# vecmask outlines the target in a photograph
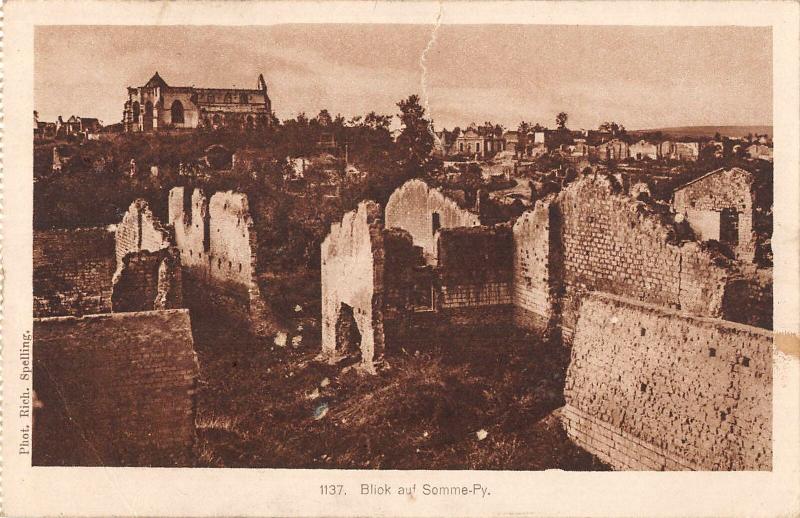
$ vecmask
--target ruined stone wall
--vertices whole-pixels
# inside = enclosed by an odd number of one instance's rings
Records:
[[[147,202],[141,199],[137,199],[130,205],[121,222],[117,225],[115,237],[116,245],[116,258],[118,265],[126,254],[131,252],[145,250],[153,252],[169,247],[172,243],[170,233],[154,215]]]
[[[35,319],[33,327],[34,390],[41,406],[35,410],[33,436],[33,465],[132,466],[187,466],[192,464],[192,449],[195,437],[195,415],[194,396],[198,367],[194,351],[188,311],[184,310],[159,311]]]
[[[558,195],[548,210],[549,228],[544,229],[545,205],[538,206],[532,212],[522,216],[515,226],[515,301],[526,311],[545,320],[556,305],[561,329],[568,340],[571,336],[582,296],[592,291],[602,291],[706,316],[720,316],[728,271],[711,252],[695,243],[676,244],[674,237],[674,227],[660,216],[652,212],[644,202],[637,202],[618,190],[612,179],[602,176],[594,177],[586,176],[576,181]]]
[[[693,229],[701,240],[721,240],[720,230],[722,210],[729,209],[736,212],[738,221],[737,243],[732,248],[738,259],[745,262],[752,262],[755,254],[756,238],[753,229],[753,214],[754,204],[752,192],[753,177],[751,173],[739,168],[732,168],[711,173],[675,191],[673,199],[673,206],[676,212],[684,214]]]
[[[112,312],[150,311],[156,309],[173,309],[183,307],[182,277],[178,253],[174,246],[153,252],[145,250],[127,253],[123,258],[114,276],[112,290]]]
[[[770,470],[772,465],[772,338],[768,331],[720,320],[692,317],[676,311],[619,297],[595,293],[584,299],[575,336],[565,389],[566,406],[562,410],[562,419],[569,436],[580,445],[617,469],[662,470]]]
[[[341,223],[332,223],[330,232],[321,245],[322,327],[322,355],[333,361],[350,352],[344,350],[343,336],[337,336],[337,322],[341,321],[343,311],[349,315],[350,309],[360,337],[359,351],[361,366],[371,371],[375,361],[383,354],[384,342],[383,317],[383,296],[384,266],[383,229],[380,206],[371,200],[360,203],[357,209],[345,214]]]
[[[69,315],[77,315],[109,312],[111,308],[112,279],[115,269],[115,247],[114,234],[103,228],[85,228],[81,229],[34,231],[33,240],[33,279],[34,317]]]
[[[438,265],[435,270],[438,284],[436,307],[443,312],[445,318],[457,316],[455,323],[462,325],[486,323],[490,314],[497,318],[510,316],[510,311],[512,300],[512,286],[513,238],[510,225],[500,225],[492,227],[465,227],[440,230],[437,246]],[[494,308],[501,311],[493,312]],[[502,323],[495,320],[495,324]]]
[[[256,276],[256,264],[257,236],[253,223],[246,194],[231,192],[219,192],[213,195],[209,202],[201,190],[186,192],[182,186],[171,189],[169,196],[169,222],[174,228],[175,242],[179,250],[184,272],[184,288],[186,292],[186,301],[199,311],[220,311],[229,317],[245,322],[254,333],[263,334],[273,332],[274,324],[266,304],[262,299]]]
[[[514,325],[533,331],[544,332],[557,316],[558,308],[558,283],[561,281],[552,274],[557,270],[555,254],[559,247],[558,221],[550,216],[553,209],[552,200],[539,200],[533,209],[524,213],[518,218],[513,227],[513,288],[512,297],[514,309]]]
[[[407,182],[393,192],[388,201],[385,210],[385,228],[400,228],[409,232],[413,238],[414,244],[422,248],[428,264],[436,264],[436,247],[434,225],[434,213],[438,214],[439,228],[471,227],[480,225],[479,215],[463,208],[452,199],[446,196],[439,190],[429,187],[423,180],[414,179]]]

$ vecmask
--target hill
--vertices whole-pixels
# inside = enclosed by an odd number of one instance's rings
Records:
[[[629,130],[628,134],[638,134],[660,132],[664,134],[675,138],[684,137],[704,137],[713,138],[716,133],[720,133],[722,136],[735,137],[743,137],[749,134],[767,134],[773,137],[773,127],[770,125],[754,125],[750,126],[742,125],[737,126],[698,126],[670,127],[634,130]]]

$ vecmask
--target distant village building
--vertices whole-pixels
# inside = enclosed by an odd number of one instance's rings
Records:
[[[272,107],[263,75],[259,75],[256,89],[218,88],[197,88],[193,86],[170,86],[157,73],[142,87],[128,87],[128,99],[124,105],[123,120],[125,132],[150,132],[165,129],[189,129],[202,127],[212,129],[223,127],[250,128],[269,125]]]
[[[492,156],[498,152],[503,151],[506,147],[502,132],[499,131],[494,128],[482,127],[477,127],[472,123],[467,129],[460,132],[455,139],[452,148],[452,153],[462,155],[474,156],[483,158]]]
[[[696,142],[687,142],[665,141],[659,144],[659,156],[664,159],[683,161],[696,161],[699,156],[699,144]]]
[[[629,156],[637,160],[641,160],[645,159],[656,160],[658,159],[658,147],[656,144],[643,140],[639,140],[639,141],[629,146]]]
[[[758,159],[765,160],[771,162],[773,161],[773,148],[763,144],[753,144],[746,149],[748,156],[752,159]]]
[[[86,135],[99,132],[102,127],[102,122],[96,118],[82,117],[72,115],[65,122],[62,116],[59,116],[55,124],[55,134],[59,136]]]
[[[597,157],[601,160],[623,160],[629,157],[630,155],[629,147],[627,143],[618,139],[614,139],[607,142],[602,143],[596,147]]]

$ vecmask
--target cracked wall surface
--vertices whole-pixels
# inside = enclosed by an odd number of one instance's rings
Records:
[[[275,325],[266,303],[262,298],[256,275],[258,241],[246,194],[228,191],[215,193],[209,200],[201,189],[188,190],[183,187],[174,187],[169,194],[169,223],[173,226],[175,241],[183,268],[183,285],[186,293],[185,299],[191,308],[206,313],[217,312],[246,324],[252,332],[261,335],[273,333]]]
[[[356,210],[346,213],[341,222],[332,224],[330,232],[321,245],[322,353],[328,360],[335,361],[346,352],[337,349],[337,322],[342,311],[351,311],[360,335],[360,361],[363,368],[373,370],[373,363],[383,355],[384,340],[383,319],[383,272],[384,268],[383,229],[380,206],[373,201],[360,202]]]
[[[35,411],[33,433],[33,465],[128,466],[189,466],[192,461],[192,450],[195,438],[195,412],[194,397],[198,366],[194,350],[188,310],[156,311],[35,319],[33,326],[34,389],[40,405]]]
[[[722,316],[725,287],[731,272],[710,252],[695,242],[677,243],[674,227],[664,215],[655,213],[643,202],[634,200],[622,192],[610,178],[603,176],[585,176],[576,181],[554,198],[538,202],[535,208],[521,217],[515,224],[515,300],[530,316],[531,326],[540,326],[551,319],[556,305],[561,328],[566,338],[570,337],[575,325],[582,296],[592,291],[601,291],[705,316]]]
[[[562,410],[562,419],[569,436],[580,445],[617,469],[656,470],[770,470],[772,465],[772,337],[769,331],[721,320],[689,316],[677,311],[607,294],[594,293],[584,299],[576,331],[565,389],[566,406]]]

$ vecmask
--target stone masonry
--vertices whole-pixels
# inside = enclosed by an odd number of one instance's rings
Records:
[[[565,390],[566,406],[561,410],[562,420],[569,436],[577,443],[617,469],[654,470],[770,470],[772,465],[772,339],[769,331],[720,320],[688,316],[681,312],[612,295],[595,293],[584,298],[572,349]]]
[[[515,244],[514,301],[519,306],[517,323],[523,327],[539,327],[548,322],[557,321],[566,338],[570,339],[577,317],[578,306],[583,295],[592,291],[602,291],[681,310],[703,316],[722,316],[725,287],[730,273],[715,256],[694,242],[682,243],[677,241],[674,225],[661,215],[652,212],[645,202],[637,201],[624,194],[611,178],[586,176],[574,182],[557,196],[539,201],[533,211],[520,217],[514,227]]]
[[[421,247],[428,264],[436,264],[436,241],[437,231],[441,228],[468,227],[480,225],[480,219],[478,214],[461,206],[454,200],[444,194],[441,190],[432,188],[422,180],[411,179],[393,192],[388,201],[385,210],[385,228],[399,228],[405,230],[411,234],[414,244]]]
[[[183,292],[180,259],[171,234],[153,214],[146,200],[137,199],[131,205],[116,228],[116,250],[117,266],[112,283],[112,312],[131,311],[146,311],[156,309],[170,309],[183,307]]]
[[[209,201],[201,190],[186,191],[183,187],[175,187],[169,193],[169,224],[173,226],[175,243],[180,253],[180,260],[183,268],[185,299],[193,310],[205,312],[219,312],[248,326],[252,332],[262,335],[273,333],[273,320],[266,304],[261,295],[256,274],[256,252],[258,244],[246,194],[227,191],[215,193]]]
[[[752,262],[755,256],[756,238],[753,228],[754,205],[753,188],[753,177],[750,172],[735,167],[730,169],[718,169],[708,173],[676,189],[673,194],[673,207],[676,212],[684,215],[697,236],[701,241],[716,240],[729,246],[739,261]]]
[[[345,214],[341,223],[332,224],[330,233],[321,245],[322,311],[322,358],[332,361],[337,361],[347,354],[354,354],[359,357],[361,368],[374,373],[374,364],[382,357],[384,345],[383,314],[383,229],[380,206],[371,200],[359,204],[358,209]],[[346,325],[356,325],[360,344],[347,344],[342,342],[341,328]]]
[[[33,238],[33,281],[34,317],[40,317],[89,314],[109,312],[111,308],[112,290],[112,279],[115,268],[115,248],[114,235],[105,228],[82,228],[76,229],[34,230]]]
[[[33,465],[94,466],[190,466],[195,435],[195,414],[194,397],[198,366],[194,350],[188,311],[184,310],[157,311],[34,319],[33,330],[34,390],[39,404],[34,416],[33,439],[35,443]]]

